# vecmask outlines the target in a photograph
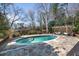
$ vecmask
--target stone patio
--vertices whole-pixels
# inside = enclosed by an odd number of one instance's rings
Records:
[[[59,36],[61,37],[65,37],[62,39],[57,39],[57,41],[55,42],[51,42],[53,41],[49,42],[49,45],[54,46],[52,47],[56,48],[56,52],[60,52],[56,54],[60,55],[58,56],[66,56],[69,51],[74,47],[79,40],[77,37],[67,36]]]
[[[55,40],[49,41],[45,43],[31,44],[33,45],[28,46],[24,45],[26,46],[16,46],[14,45],[8,46],[7,47],[5,43],[4,46],[1,51],[0,54],[0,55],[5,56],[3,55],[8,56],[26,56],[24,55],[29,56],[66,56],[69,51],[73,48],[78,41],[78,38],[77,37],[67,36],[57,35],[60,37]]]

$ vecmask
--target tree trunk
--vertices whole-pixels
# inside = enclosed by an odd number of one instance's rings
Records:
[[[46,29],[46,33],[48,33],[48,25],[47,16],[46,14],[45,21]]]

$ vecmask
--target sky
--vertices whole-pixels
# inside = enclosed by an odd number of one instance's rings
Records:
[[[28,10],[30,10],[36,11],[37,10],[36,5],[35,3],[16,3],[15,5],[18,7],[23,9],[25,13],[26,12],[27,14]],[[74,9],[72,5],[77,5],[75,4],[69,4],[72,6],[69,6],[70,12],[74,12],[70,10]],[[21,21],[16,21],[16,23],[21,23],[22,22],[26,24],[29,24],[29,22]],[[75,7],[75,9],[76,9],[76,8]]]
[[[31,9],[32,10],[36,10],[34,9],[35,5],[36,4],[30,3],[16,3],[18,4],[14,4],[17,6],[27,11],[27,10]]]
[[[33,3],[35,4],[31,3],[18,3],[16,4],[15,5],[15,6],[23,9],[25,13],[26,12],[27,14],[28,10],[30,10],[36,11],[36,9],[35,5],[37,4]],[[17,21],[16,20],[15,24],[18,23],[24,23],[26,25],[27,24],[28,26],[30,22],[29,21],[25,22],[27,21],[21,21],[23,20],[19,21],[21,20]],[[36,24],[37,24],[37,23],[36,22]]]

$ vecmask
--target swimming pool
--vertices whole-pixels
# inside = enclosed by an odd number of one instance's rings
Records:
[[[29,45],[35,43],[40,43],[46,41],[53,40],[58,36],[48,35],[44,35],[42,36],[36,36],[28,37],[20,38],[15,41],[17,45]]]

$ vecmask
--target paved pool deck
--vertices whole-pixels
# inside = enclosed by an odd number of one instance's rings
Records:
[[[53,51],[58,52],[56,53],[60,56],[66,56],[69,51],[76,45],[79,40],[77,37],[68,36],[64,36],[60,35],[59,38],[58,37],[56,41],[51,41],[47,43],[55,48],[55,50]]]
[[[72,37],[72,36],[57,35],[58,37],[56,38],[56,40],[52,40],[47,42],[45,42],[46,44],[40,44],[40,45],[37,44],[33,46],[27,47],[26,46],[15,46],[15,45],[9,45],[9,46],[7,46],[7,43],[3,45],[2,51],[0,53],[4,53],[0,55],[7,55],[8,54],[8,55],[11,55],[12,53],[13,55],[16,54],[16,55],[19,55],[17,53],[20,53],[20,55],[25,55],[25,53],[27,51],[27,56],[29,54],[29,55],[36,55],[36,56],[39,56],[39,55],[45,56],[45,55],[48,55],[48,56],[50,55],[50,56],[55,56],[57,54],[58,56],[66,56],[69,51],[76,45],[77,42],[79,41],[79,38],[76,37]],[[28,52],[31,49],[31,52]],[[31,47],[33,47],[32,49]],[[41,52],[40,54],[39,52]],[[51,52],[53,52],[52,54]],[[5,47],[7,47],[5,48]],[[52,48],[54,48],[52,49]],[[44,49],[42,50],[42,49]],[[49,51],[47,52],[47,51]],[[35,54],[35,53],[37,53]],[[55,54],[55,53],[57,53]],[[21,47],[22,47],[22,48]],[[15,53],[14,53],[15,52]],[[24,52],[24,53],[23,52]],[[49,52],[50,52],[50,53]],[[13,54],[14,53],[14,54]]]

